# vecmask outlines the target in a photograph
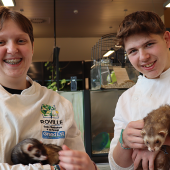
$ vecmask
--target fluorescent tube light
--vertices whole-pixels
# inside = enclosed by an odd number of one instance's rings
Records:
[[[123,47],[120,45],[115,45],[115,47],[119,48]]]
[[[14,6],[14,4],[13,0],[1,0],[4,6],[10,7]]]
[[[167,0],[163,5],[163,7],[170,7],[170,0]]]
[[[103,57],[108,57],[109,56],[114,52],[115,52],[112,47],[108,52],[103,55]]]

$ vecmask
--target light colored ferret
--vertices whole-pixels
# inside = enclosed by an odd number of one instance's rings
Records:
[[[156,151],[160,151],[155,159],[154,166],[154,170],[169,170],[170,166],[170,157],[168,153],[169,152],[170,154],[170,146],[166,146],[165,152],[161,150],[162,145],[163,145],[168,134],[170,134],[170,106],[168,105],[164,105],[155,110],[154,110],[147,115],[144,119],[144,126],[141,132],[145,144],[148,148],[148,150],[153,152]],[[142,163],[140,163],[140,165],[137,170],[142,170],[142,166],[141,168]]]
[[[53,144],[44,144],[37,140],[38,139],[31,138],[27,138],[16,145],[13,149],[11,155],[11,159],[14,164],[23,164],[25,165],[37,163],[54,165],[59,163],[59,156],[58,152],[63,149],[61,147]]]
[[[144,140],[145,144],[148,148],[149,151],[156,151],[160,150],[160,149],[164,142],[166,138],[166,137],[170,131],[170,107],[169,105],[165,105],[158,108],[159,109],[154,110],[147,115],[144,119],[144,128],[143,128],[141,133]]]

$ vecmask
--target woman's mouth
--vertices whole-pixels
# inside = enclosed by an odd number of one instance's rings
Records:
[[[3,61],[7,63],[13,65],[20,63],[22,59],[21,58],[19,59],[8,59]]]

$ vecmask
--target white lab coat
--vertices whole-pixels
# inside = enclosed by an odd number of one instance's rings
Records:
[[[121,129],[125,129],[127,125],[129,122],[139,120],[144,118],[147,114],[153,110],[158,108],[162,105],[166,104],[170,104],[170,69],[168,69],[159,76],[161,77],[154,79],[148,79],[144,76],[139,76],[136,84],[121,95],[118,101],[115,111],[115,116],[113,117],[113,121],[115,125],[114,132],[114,137],[111,142],[109,156],[109,162],[111,169],[112,170],[134,170],[133,165],[127,168],[122,168],[117,165],[114,160],[112,154],[113,156],[113,151],[115,147],[116,146],[120,136]]]
[[[26,138],[35,138],[45,143],[49,143],[56,144],[60,146],[64,144],[71,148],[71,149],[85,151],[81,136],[79,131],[74,120],[74,115],[72,105],[70,102],[56,92],[55,92],[44,87],[33,81],[27,76],[27,80],[32,84],[29,88],[22,91],[21,95],[8,93],[1,85],[0,88],[0,170],[27,170],[50,169],[50,166],[48,165],[43,166],[39,164],[30,165],[28,166],[18,165],[12,166],[11,157],[11,152],[14,146],[19,142]]]

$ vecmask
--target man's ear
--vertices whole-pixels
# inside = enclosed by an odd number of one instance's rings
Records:
[[[170,48],[170,32],[169,31],[165,31],[164,35],[163,36],[164,40],[165,39],[167,46],[167,48]]]

